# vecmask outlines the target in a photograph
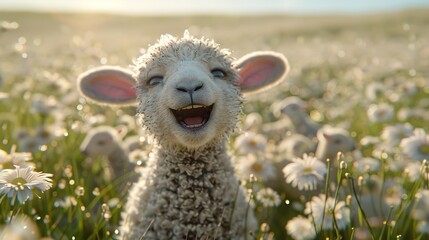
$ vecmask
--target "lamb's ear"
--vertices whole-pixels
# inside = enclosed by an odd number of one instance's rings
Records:
[[[100,104],[107,105],[123,106],[137,104],[137,92],[135,88],[135,84],[136,82],[131,72],[123,68],[111,66],[102,66],[104,67],[99,67],[86,71],[79,76],[77,85],[80,92],[83,96]]]
[[[255,92],[259,91],[264,90],[275,85],[279,83],[284,79],[287,74],[289,70],[289,65],[287,59],[283,55],[279,53],[266,51],[267,52],[254,52],[246,55],[239,59],[234,64],[239,73],[240,78],[239,81],[239,85],[243,93]]]

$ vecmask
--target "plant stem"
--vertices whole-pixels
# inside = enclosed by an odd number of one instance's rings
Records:
[[[372,228],[369,223],[367,219],[366,215],[362,207],[357,195],[354,183],[354,180],[351,176],[350,179],[351,183],[352,191],[356,199],[356,201],[358,205],[359,209],[362,214],[366,224],[367,224],[369,230],[371,235],[371,239],[375,240],[375,235]]]
[[[387,217],[384,224],[383,223],[383,227],[379,236],[379,240],[382,240],[383,238],[384,233],[386,229],[386,227],[389,223],[391,214],[393,210],[393,207],[390,208],[390,209]]]
[[[320,227],[320,232],[322,231],[323,227],[324,220],[325,216],[326,203],[327,203],[329,193],[330,177],[331,170],[330,165],[331,167],[330,159],[327,159],[327,173],[325,185],[325,198],[323,210],[322,219]]]

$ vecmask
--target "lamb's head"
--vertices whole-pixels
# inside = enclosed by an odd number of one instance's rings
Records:
[[[296,119],[297,121],[301,121],[306,114],[305,109],[306,111],[307,105],[304,101],[299,98],[295,96],[290,96],[292,97],[287,97],[287,98],[278,102],[273,103],[273,105],[271,106],[273,113],[276,117],[280,117],[283,114],[287,116],[292,119]]]
[[[99,126],[90,130],[81,144],[80,149],[82,153],[91,157],[104,156],[108,156],[120,146],[122,135],[121,133],[123,130],[119,128],[118,129],[108,126]]]
[[[247,55],[237,60],[232,57],[229,50],[223,49],[211,40],[203,38],[197,39],[185,32],[183,38],[177,38],[170,35],[163,35],[159,41],[148,49],[146,53],[135,62],[135,74],[123,70],[110,68],[100,68],[83,74],[79,77],[81,92],[88,97],[99,102],[111,104],[126,104],[138,100],[138,115],[151,134],[162,144],[194,148],[219,141],[235,128],[241,108],[242,92],[254,92],[275,84],[284,78],[288,70],[287,60],[280,54],[271,52],[258,52]],[[132,87],[135,82],[137,91]]]
[[[350,137],[348,132],[344,129],[331,127],[326,125],[324,128],[320,129],[317,134],[317,137],[319,141],[316,152],[316,157],[322,160],[326,160],[328,158],[332,160],[336,159],[338,152],[345,153],[350,152],[355,150],[355,144],[354,140]]]

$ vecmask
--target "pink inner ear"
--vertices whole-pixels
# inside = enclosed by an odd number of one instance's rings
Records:
[[[89,80],[89,84],[93,89],[97,89],[97,92],[107,97],[120,100],[124,100],[136,98],[137,94],[136,90],[133,84],[128,80],[122,77],[117,75],[107,74],[98,74],[98,75]]]
[[[262,60],[255,61],[245,64],[244,68],[240,70],[240,75],[241,79],[239,84],[241,88],[251,88],[263,85],[269,80],[276,68],[276,64],[274,61],[267,59],[260,59]]]

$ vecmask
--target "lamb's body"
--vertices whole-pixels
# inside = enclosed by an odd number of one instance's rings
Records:
[[[139,181],[133,186],[126,207],[121,232],[124,239],[141,239],[146,229],[149,229],[144,239],[241,239],[245,230],[245,212],[247,208],[245,202],[243,192],[239,190],[238,181],[234,174],[233,168],[224,146],[219,145],[193,151],[186,151],[175,149],[177,155],[171,154],[171,150],[159,149],[150,161],[150,166],[142,175]],[[248,223],[248,230],[254,230],[256,226],[254,221]],[[248,215],[253,219],[251,211]],[[233,205],[237,202],[237,206]]]
[[[226,144],[229,134],[235,130],[241,109],[242,98],[241,93],[259,90],[282,80],[288,70],[286,59],[281,55],[270,52],[253,53],[234,61],[229,50],[219,48],[217,44],[205,38],[197,39],[186,33],[183,38],[176,38],[169,35],[163,35],[158,43],[150,47],[146,53],[136,61],[135,74],[116,68],[100,68],[82,75],[80,87],[83,94],[101,103],[118,104],[134,102],[137,95],[139,103],[138,114],[143,124],[155,140],[153,153],[149,162],[138,182],[134,185],[124,209],[121,231],[121,239],[242,239],[251,231],[255,231],[255,221],[252,213],[245,214],[249,208],[243,191],[240,187],[226,149]],[[134,88],[134,80],[137,80],[137,93]]]

